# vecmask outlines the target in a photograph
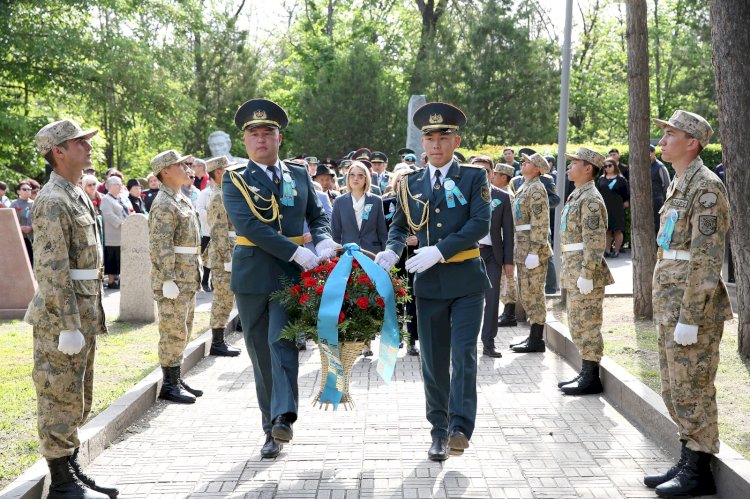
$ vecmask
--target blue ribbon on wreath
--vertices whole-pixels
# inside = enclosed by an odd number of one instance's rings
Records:
[[[373,282],[378,293],[383,299],[385,303],[384,320],[381,328],[380,345],[378,356],[377,372],[386,383],[391,381],[394,371],[400,342],[394,290],[390,274],[361,252],[358,244],[348,243],[343,245],[344,252],[326,281],[321,298],[317,324],[320,347],[328,359],[328,372],[323,374],[327,379],[320,399],[320,403],[332,403],[335,409],[341,401],[344,382],[344,370],[340,360],[338,344],[338,319],[342,306],[347,283],[352,269],[352,263],[355,259]]]

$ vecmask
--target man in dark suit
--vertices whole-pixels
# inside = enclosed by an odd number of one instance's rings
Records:
[[[287,114],[279,105],[264,99],[253,99],[241,105],[235,116],[235,124],[242,132],[249,160],[243,173],[229,172],[223,178],[224,205],[238,236],[232,260],[231,284],[243,326],[246,346],[253,366],[256,390],[266,439],[261,452],[262,457],[271,458],[278,456],[282,444],[293,439],[292,424],[297,420],[298,386],[298,352],[294,343],[280,338],[280,332],[289,320],[281,304],[270,300],[270,294],[282,287],[282,277],[298,282],[300,270],[312,269],[320,260],[334,256],[337,246],[329,236],[329,221],[314,190],[312,181],[304,168],[279,161],[278,153],[282,138],[280,132],[288,123]],[[303,246],[303,227],[306,220],[318,255]]]
[[[326,165],[322,164],[318,165],[314,175],[313,175],[312,179],[320,184],[323,192],[327,194],[331,203],[334,201],[339,194],[334,189],[336,185],[335,180],[336,176],[334,171]]]
[[[448,458],[449,448],[452,455],[461,455],[468,446],[475,426],[477,404],[476,381],[476,347],[484,305],[484,291],[490,286],[477,244],[478,240],[488,233],[490,226],[490,193],[486,175],[483,169],[468,165],[459,165],[452,154],[462,141],[457,131],[467,122],[464,112],[449,104],[437,102],[425,104],[414,113],[412,120],[422,132],[422,143],[428,156],[427,168],[406,175],[399,184],[398,202],[389,231],[387,249],[377,255],[376,262],[387,270],[397,263],[411,229],[419,241],[419,247],[405,265],[406,270],[416,274],[413,292],[416,300],[427,418],[431,424],[432,445],[427,453],[430,460],[441,461]]]
[[[390,182],[390,175],[387,170],[388,162],[388,157],[383,152],[376,151],[371,154],[369,159],[372,165],[372,186],[379,188],[381,196],[385,192]]]
[[[483,345],[483,354],[495,358],[503,357],[501,353],[496,350],[494,340],[497,334],[498,313],[501,290],[501,280],[503,271],[508,281],[512,281],[514,277],[513,251],[514,247],[514,228],[510,195],[501,189],[491,185],[491,199],[490,203],[491,215],[490,232],[479,241],[480,255],[485,264],[486,269],[492,288],[485,290],[485,306],[481,337]],[[494,175],[492,159],[487,156],[481,155],[472,159],[472,164],[484,167],[487,173],[488,181]]]

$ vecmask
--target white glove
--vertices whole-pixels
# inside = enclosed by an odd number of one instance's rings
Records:
[[[678,322],[675,328],[674,333],[674,342],[684,346],[695,344],[697,341],[697,337],[699,326],[697,325],[691,325],[685,324]]]
[[[593,291],[593,280],[584,278],[580,276],[577,281],[577,286],[581,294],[587,295]]]
[[[435,246],[428,246],[419,248],[414,251],[415,255],[407,260],[405,263],[406,270],[411,273],[417,272],[417,273],[425,271],[432,267],[443,259],[443,256],[439,249]]]
[[[537,268],[540,264],[538,255],[529,253],[531,254],[528,254],[525,260],[525,265],[527,269],[531,270]]]
[[[305,270],[309,270],[313,268],[317,265],[318,259],[314,252],[300,245],[296,250],[292,257],[292,260],[301,266]]]
[[[335,242],[331,239],[326,238],[316,244],[315,248],[315,252],[317,253],[319,261],[329,260],[335,256],[336,250],[341,248],[341,245]]]
[[[378,265],[385,270],[388,271],[399,261],[399,257],[393,250],[387,249],[376,254],[374,261]]]
[[[58,350],[68,355],[73,355],[79,353],[85,345],[85,340],[80,330],[76,329],[77,330],[63,331],[60,332],[58,343]]]
[[[230,261],[228,262],[223,263],[224,271],[228,272],[232,272],[232,261]]]
[[[179,289],[174,281],[172,280],[163,282],[162,291],[164,298],[171,299],[176,299],[180,293]]]

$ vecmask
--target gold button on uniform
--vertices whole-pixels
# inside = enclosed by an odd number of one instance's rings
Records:
[[[440,213],[440,208],[435,208],[435,213]]]

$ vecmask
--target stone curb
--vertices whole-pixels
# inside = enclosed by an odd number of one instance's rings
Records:
[[[81,428],[79,434],[81,445],[78,458],[85,467],[97,457],[129,426],[146,412],[156,401],[162,378],[161,368],[157,367],[143,379]],[[49,485],[47,465],[45,459],[40,459],[0,492],[2,499],[37,499],[45,497]],[[186,373],[208,354],[212,339],[211,328],[189,343],[184,353],[182,372]],[[228,322],[226,331],[235,331],[238,316],[234,315]]]
[[[680,445],[677,436],[677,426],[672,420],[661,397],[611,359],[605,355],[600,363],[600,375],[606,396],[624,415],[677,460],[680,453]],[[746,497],[750,488],[750,462],[725,443],[721,442],[721,450],[714,460],[712,465],[715,477],[719,497],[733,498]],[[557,320],[548,320],[545,326],[545,336],[547,345],[565,359],[578,370],[581,366],[580,355],[571,338],[568,328]]]

